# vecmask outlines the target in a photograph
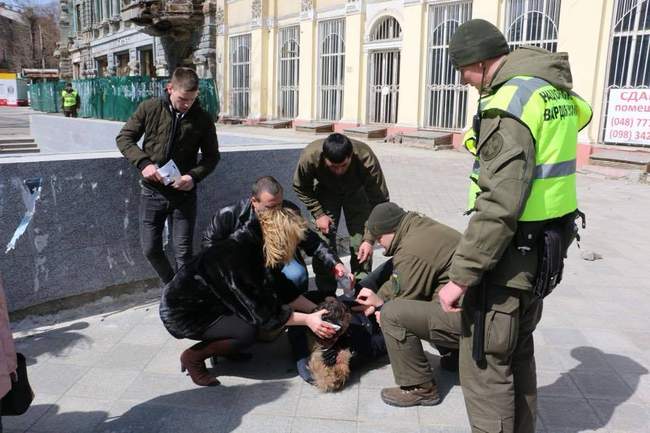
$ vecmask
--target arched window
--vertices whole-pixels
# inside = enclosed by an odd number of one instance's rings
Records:
[[[345,21],[342,19],[336,19],[319,22],[319,29],[319,118],[323,120],[329,120],[336,121],[342,117],[344,81],[345,46]]]
[[[510,0],[506,1],[505,18],[506,27],[504,33],[512,49],[515,49],[522,45],[532,45],[541,47],[553,52],[557,51],[558,32],[558,28],[560,13],[560,6],[561,0]]]
[[[299,43],[300,33],[299,26],[292,26],[280,29],[279,34],[279,80],[278,117],[283,118],[291,119],[298,116],[299,87],[299,69],[300,47]]]
[[[609,66],[608,86],[631,86],[635,87],[642,86],[650,86],[650,69],[648,65],[650,61],[650,0],[616,0],[614,21]]]
[[[429,11],[428,60],[427,69],[426,116],[423,126],[440,130],[461,130],[465,125],[467,110],[467,86],[460,83],[459,73],[453,68],[448,52],[449,41],[460,25],[471,18],[472,12],[472,2],[466,0],[457,2],[430,6]]]
[[[402,30],[400,25],[396,18],[389,16],[385,16],[380,19],[375,25],[370,35],[370,41],[381,41],[400,40],[402,37]]]
[[[230,89],[230,115],[234,117],[243,118],[247,118],[249,114],[250,94],[250,54],[251,34],[247,34],[239,36],[230,37],[230,52],[231,66]]]

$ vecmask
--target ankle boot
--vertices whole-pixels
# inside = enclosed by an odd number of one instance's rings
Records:
[[[185,350],[181,355],[180,359],[182,372],[187,371],[193,382],[200,386],[215,386],[221,383],[209,373],[205,365],[205,360],[214,355],[228,353],[228,342],[223,340],[216,340],[214,341],[202,341]]]

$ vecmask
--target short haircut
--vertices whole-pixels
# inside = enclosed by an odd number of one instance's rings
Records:
[[[176,90],[191,91],[197,91],[199,88],[199,80],[198,76],[194,70],[190,68],[184,67],[179,67],[174,70],[171,81],[172,85],[178,89]]]
[[[274,196],[276,196],[283,193],[283,188],[281,184],[274,177],[270,176],[264,176],[257,179],[252,186],[251,193],[252,197],[258,198],[262,192],[266,192]]]
[[[331,134],[324,140],[322,152],[323,156],[332,163],[337,164],[342,163],[347,158],[351,156],[353,152],[353,148],[351,140],[345,135],[338,133]]]

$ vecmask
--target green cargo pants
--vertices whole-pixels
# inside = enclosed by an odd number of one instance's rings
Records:
[[[536,429],[536,413],[537,391],[534,352],[533,333],[541,317],[543,302],[535,297],[529,292],[504,287],[488,286],[486,295],[485,336],[485,362],[477,364],[472,358],[474,322],[474,311],[478,308],[479,288],[470,288],[463,301],[462,320],[462,334],[460,339],[459,368],[461,385],[473,433],[534,433]]]
[[[367,219],[372,209],[364,190],[362,188],[353,192],[337,193],[316,190],[317,197],[326,214],[333,220],[335,227],[339,226],[342,209],[345,215],[346,226],[350,237],[350,245],[349,249],[351,270],[354,274],[357,281],[361,280],[370,272],[372,264],[372,256],[365,262],[360,264],[356,258],[358,249],[362,242]],[[331,271],[325,267],[321,261],[314,257],[312,262],[316,284],[320,291],[331,293],[336,292],[336,281]],[[317,231],[321,237],[336,251],[336,247],[334,236],[326,236]]]
[[[461,313],[445,313],[442,309],[437,296],[431,301],[423,301],[396,299],[385,304],[381,311],[380,321],[396,384],[400,386],[410,386],[422,384],[433,380],[433,373],[422,346],[421,339],[452,349],[457,349],[461,330]]]

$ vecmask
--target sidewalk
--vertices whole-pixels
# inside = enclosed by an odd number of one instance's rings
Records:
[[[122,307],[100,306],[78,312],[74,320],[64,319],[65,315],[17,323],[18,350],[27,354],[30,378],[37,397],[27,415],[3,419],[6,432],[72,433],[77,432],[148,433],[295,432],[334,433],[469,432],[458,376],[440,371],[436,350],[428,348],[444,401],[437,407],[399,409],[383,405],[378,394],[381,387],[393,385],[391,368],[383,362],[366,371],[354,373],[351,383],[339,394],[322,394],[300,380],[292,370],[286,338],[253,347],[254,359],[245,365],[222,361],[215,367],[223,386],[212,388],[196,388],[188,377],[180,373],[179,354],[192,342],[178,341],[167,334],[158,317],[157,301]],[[650,282],[648,276],[650,233],[646,226],[650,208],[650,185],[607,179],[589,174],[578,174],[580,206],[587,215],[587,230],[582,231],[581,249],[571,247],[563,283],[546,302],[544,315],[536,335],[540,418],[537,431],[551,433],[605,432],[610,433],[647,433],[650,429],[650,331],[647,320],[650,309]],[[387,177],[392,200],[409,210],[417,210],[461,230],[468,222],[463,216],[471,157],[455,151],[432,151],[373,143]],[[292,135],[287,131],[278,135],[298,137],[308,141],[318,136]],[[602,255],[602,260],[587,261],[590,252]],[[51,319],[65,320],[55,324],[46,324]]]

